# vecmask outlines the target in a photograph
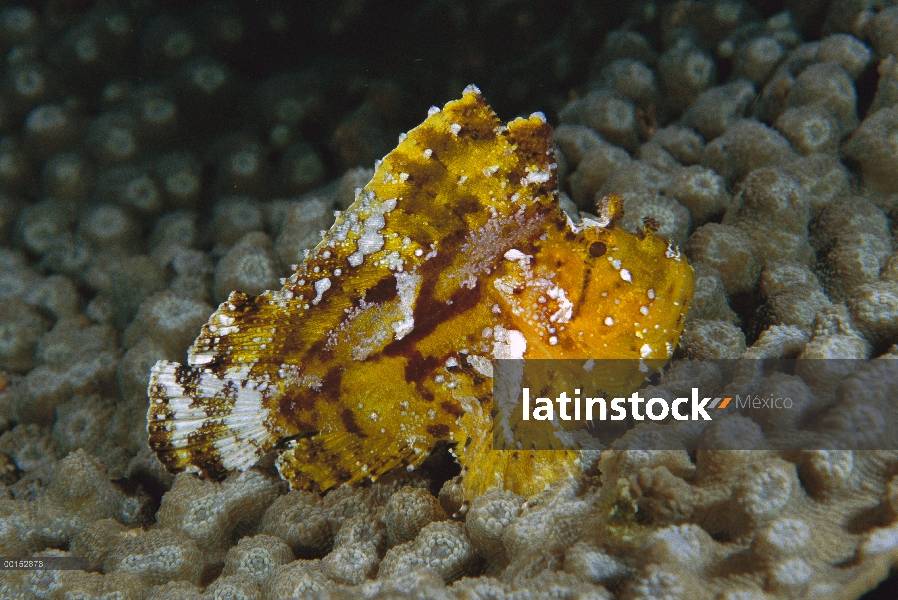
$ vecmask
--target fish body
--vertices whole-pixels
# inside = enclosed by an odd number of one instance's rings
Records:
[[[419,465],[438,442],[449,441],[463,469],[464,492],[470,498],[495,485],[526,495],[542,490],[549,482],[578,473],[577,454],[569,451],[492,451],[492,360],[507,358],[669,358],[681,332],[693,291],[692,270],[676,249],[650,232],[631,234],[613,226],[613,219],[572,221],[558,207],[557,171],[551,143],[551,129],[540,113],[503,124],[472,85],[461,98],[431,112],[425,121],[400,139],[399,146],[378,163],[372,180],[279,289],[251,297],[236,291],[215,311],[188,352],[186,365],[162,360],[153,367],[149,385],[148,443],[170,471],[193,470],[217,477],[231,470],[245,470],[278,446],[277,469],[293,488],[325,491],[338,484],[373,479],[396,467]]]

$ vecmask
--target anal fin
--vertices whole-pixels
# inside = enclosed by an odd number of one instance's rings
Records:
[[[361,437],[345,431],[333,431],[293,441],[278,456],[276,464],[282,478],[288,481],[292,489],[308,490],[322,492],[342,483],[355,484],[367,478],[373,480],[396,467],[417,462],[417,457],[411,449],[390,436],[371,436]]]

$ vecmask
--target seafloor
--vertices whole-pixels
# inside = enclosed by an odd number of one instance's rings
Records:
[[[583,461],[585,474],[528,499],[497,490],[478,497],[463,511],[454,499],[453,466],[444,448],[423,469],[325,495],[289,491],[267,464],[218,482],[166,473],[146,443],[147,380],[157,359],[182,360],[200,327],[232,289],[252,294],[276,286],[371,175],[373,162],[394,147],[397,136],[474,82],[504,120],[542,110],[554,128],[563,207],[593,213],[596,199],[614,191],[624,198],[626,228],[637,229],[648,216],[693,262],[697,294],[676,355],[689,358],[785,357],[866,359],[898,356],[898,254],[893,237],[898,210],[898,7],[887,1],[698,2],[470,1],[199,2],[50,0],[0,4],[0,523],[0,557],[73,556],[87,557],[91,571],[1,571],[0,598],[202,598],[715,599],[857,598],[879,586],[898,562],[898,452],[607,452]],[[894,577],[867,597],[898,598]]]

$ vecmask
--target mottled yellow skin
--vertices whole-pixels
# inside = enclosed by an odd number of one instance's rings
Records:
[[[280,443],[277,467],[294,488],[325,490],[341,483],[373,479],[395,467],[420,464],[438,441],[456,442],[455,453],[463,467],[465,492],[469,499],[495,484],[528,496],[552,481],[578,473],[575,453],[563,451],[491,451],[491,360],[495,358],[667,358],[681,333],[692,290],[692,270],[666,242],[651,235],[637,236],[589,222],[574,227],[559,210],[549,127],[539,115],[502,125],[476,89],[469,88],[461,99],[435,111],[378,164],[374,177],[280,290],[252,297],[236,292],[213,314],[189,353],[187,366],[159,361],[150,380],[149,438],[163,463],[171,470],[194,468],[213,475],[248,467]]]

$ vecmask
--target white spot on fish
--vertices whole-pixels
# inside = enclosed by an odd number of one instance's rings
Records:
[[[323,297],[324,292],[330,289],[331,285],[331,282],[329,278],[322,278],[314,283],[314,288],[316,292],[316,297],[312,301],[312,305],[317,305]]]
[[[500,326],[494,327],[494,338],[496,341],[493,345],[493,357],[496,359],[522,359],[527,348],[527,341],[525,336],[520,331],[514,330],[507,330]]]
[[[547,172],[532,172],[527,174],[527,176],[521,179],[522,186],[524,186],[535,183],[541,183],[548,182],[551,178],[551,173]]]

